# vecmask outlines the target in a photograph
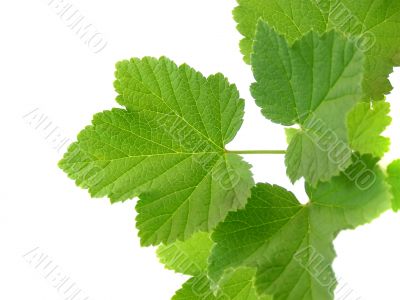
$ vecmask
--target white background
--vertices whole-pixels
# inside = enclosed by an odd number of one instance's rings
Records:
[[[1,168],[0,223],[0,299],[15,300],[38,300],[65,299],[47,278],[25,258],[24,254],[38,247],[83,291],[73,300],[83,300],[85,295],[94,300],[169,299],[184,281],[184,277],[166,270],[158,263],[153,248],[140,248],[135,227],[135,200],[113,205],[106,199],[91,199],[86,190],[79,189],[56,165],[66,147],[57,151],[43,128],[36,129],[23,116],[37,109],[63,137],[73,139],[84,126],[89,124],[94,113],[117,106],[112,82],[115,61],[132,57],[165,55],[179,63],[186,62],[206,75],[221,72],[237,85],[246,101],[246,113],[244,125],[229,149],[282,149],[286,147],[283,129],[269,122],[261,116],[248,91],[248,87],[253,80],[249,67],[243,63],[238,47],[240,36],[231,17],[231,11],[235,4],[234,0],[159,0],[101,1],[89,0],[68,2],[103,34],[108,43],[104,50],[96,54],[67,26],[47,0],[0,1],[0,3],[0,81]],[[400,216],[387,211],[379,220],[355,230],[341,233],[335,243],[338,255],[333,268],[344,283],[364,300],[400,300],[399,278],[400,274]],[[285,169],[282,156],[245,156],[252,165],[256,180],[279,184],[295,192],[302,201],[307,201],[301,183],[292,186],[285,176]],[[392,137],[392,150],[384,159],[385,164],[400,156],[400,69],[390,78],[395,88],[391,96],[393,124],[387,135]],[[358,299],[349,296],[346,300]]]

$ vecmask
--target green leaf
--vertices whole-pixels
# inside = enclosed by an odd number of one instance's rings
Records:
[[[337,283],[331,266],[335,256],[332,242],[341,230],[354,228],[364,223],[368,223],[390,207],[390,194],[381,169],[371,166],[374,162],[364,158],[355,161],[353,165],[338,177],[333,178],[331,182],[319,184],[317,188],[306,187],[310,202],[305,205],[300,204],[294,195],[280,186],[265,184],[257,184],[245,209],[230,213],[224,222],[219,225],[211,237],[216,243],[210,261],[210,277],[217,282],[226,270],[240,266],[257,267],[256,286],[258,293],[273,295],[274,300],[298,299],[309,300],[333,299],[333,291]]]
[[[395,212],[399,211],[400,209],[400,160],[395,160],[389,165],[387,169],[388,177],[388,183],[390,184],[392,193],[393,194],[392,203],[392,207]]]
[[[161,263],[163,263],[167,269],[176,271],[177,272],[183,274],[195,276],[203,274],[207,271],[208,263],[208,259],[211,249],[214,244],[211,239],[209,233],[201,233],[203,232],[194,234],[190,239],[183,242],[181,241],[176,241],[175,243],[167,245],[162,245],[156,250]]]
[[[238,268],[237,270],[226,272],[218,286],[217,291],[211,290],[211,283],[207,277],[208,259],[214,244],[211,239],[209,233],[196,233],[189,239],[183,242],[179,241],[169,245],[162,245],[157,249],[157,254],[161,262],[169,269],[183,274],[195,276],[186,282],[173,298],[183,300],[183,299],[216,300],[228,299],[247,300],[273,300],[269,297],[258,297],[254,287],[254,281],[255,269],[245,268]]]
[[[287,150],[285,158],[285,163],[287,167],[286,173],[293,183],[303,176],[306,181],[315,186],[319,182],[324,182],[328,181],[334,176],[338,174],[351,163],[351,150],[348,145],[336,137],[335,133],[328,130],[322,131],[308,132],[299,131],[292,139]]]
[[[372,104],[366,103],[359,103],[350,113],[348,117],[349,139],[351,148],[361,154],[372,154],[377,157],[381,157],[389,150],[390,142],[389,138],[381,136],[387,126],[389,126],[392,120],[389,115],[390,111],[390,104],[382,101],[378,102],[373,102]]]
[[[88,189],[93,197],[101,197],[108,196],[112,202],[123,201],[139,195],[137,223],[142,245],[148,245],[173,242],[178,239],[186,239],[198,231],[210,231],[231,211],[243,207],[249,196],[253,182],[249,165],[235,154],[226,153],[224,146],[233,139],[242,122],[244,104],[235,86],[230,84],[220,73],[206,78],[186,65],[178,66],[166,58],[145,58],[119,62],[117,66],[115,87],[118,93],[117,101],[126,108],[102,112],[94,116],[91,126],[86,127],[78,136],[78,141],[71,146],[59,165],[80,186]]]
[[[206,275],[201,276],[193,277],[184,283],[181,289],[180,288],[172,298],[172,300],[217,300],[216,296],[214,296],[213,292],[210,288],[210,282]]]
[[[299,131],[299,129],[295,128],[285,128],[286,140],[289,145],[293,139]]]
[[[205,275],[189,279],[175,295],[172,299],[175,300],[249,300],[272,300],[272,297],[268,296],[261,296],[257,295],[254,285],[254,281],[255,269],[247,268],[240,268],[223,277],[220,283],[220,289],[216,296],[208,287],[210,283],[208,279]]]
[[[288,126],[299,124],[302,130],[293,136],[286,155],[287,174],[293,182],[302,177],[314,185],[319,181],[326,181],[338,174],[351,164],[351,150],[348,144],[346,118],[348,113],[362,97],[363,53],[357,49],[353,42],[348,41],[340,33],[330,32],[320,36],[316,33],[311,32],[292,45],[288,44],[285,38],[277,33],[265,23],[261,21],[258,27],[252,62],[253,71],[256,81],[251,87],[252,94],[265,117],[275,122]]]
[[[257,22],[261,18],[283,35],[292,43],[312,30],[323,33],[333,29],[337,30],[352,38],[360,49],[364,51],[366,55],[365,68],[366,72],[363,83],[364,98],[369,99],[381,100],[392,88],[387,76],[393,71],[393,66],[400,66],[400,21],[400,1],[374,0],[277,0],[272,1],[266,0],[238,0],[239,5],[234,11],[234,17],[238,24],[238,29],[244,38],[241,42],[241,50],[247,63],[250,63],[250,57],[255,36]]]

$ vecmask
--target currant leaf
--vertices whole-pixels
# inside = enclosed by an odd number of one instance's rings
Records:
[[[208,259],[212,248],[214,244],[210,237],[209,233],[201,233],[203,232],[194,234],[190,239],[183,241],[177,241],[174,243],[167,245],[162,245],[158,247],[157,254],[162,264],[164,264],[167,269],[175,271],[182,274],[194,276],[202,275],[206,272],[208,265]]]
[[[169,245],[161,245],[156,252],[161,262],[169,269],[184,274],[194,276],[187,281],[172,299],[177,300],[189,299],[193,300],[197,299],[202,300],[221,300],[225,299],[250,300],[273,300],[269,296],[265,297],[259,297],[256,293],[254,286],[254,281],[255,269],[245,268],[239,268],[233,271],[226,272],[218,287],[214,289],[211,288],[211,283],[206,275],[208,266],[208,258],[214,245],[208,233],[196,233],[189,239],[183,242],[179,241]]]
[[[285,132],[287,144],[290,144],[293,139],[299,131],[299,129],[295,128],[285,128]]]
[[[303,177],[314,186],[319,181],[327,181],[348,167],[351,163],[351,149],[348,143],[347,121],[346,116],[362,97],[363,60],[364,56],[362,52],[358,50],[354,43],[344,38],[340,33],[330,32],[320,36],[316,33],[311,32],[291,45],[265,22],[260,21],[258,27],[252,60],[253,71],[256,81],[251,88],[252,94],[265,117],[277,123],[288,126],[299,124],[302,129],[292,137],[286,156],[287,174],[293,182]]]
[[[177,291],[175,295],[172,299],[175,300],[227,300],[225,299],[234,300],[272,300],[272,296],[261,296],[257,295],[254,284],[255,269],[249,268],[240,268],[224,276],[220,283],[220,288],[216,295],[208,287],[210,282],[206,275],[192,278],[185,282],[181,289]]]
[[[243,207],[249,196],[253,182],[249,164],[245,163],[240,156],[225,152],[224,145],[233,139],[242,122],[244,104],[235,86],[230,84],[220,73],[206,78],[187,65],[177,66],[166,58],[145,58],[119,62],[117,66],[115,87],[118,93],[117,101],[126,108],[102,112],[94,116],[91,126],[86,127],[78,136],[78,141],[71,146],[59,165],[81,187],[88,188],[93,197],[101,197],[108,196],[112,202],[123,201],[139,195],[137,223],[142,245],[153,245],[163,243],[171,243],[178,239],[186,239],[198,231],[210,231],[231,211]]]
[[[393,194],[392,203],[392,207],[395,212],[399,211],[400,209],[400,160],[395,160],[389,165],[387,169],[388,177],[388,183],[390,184],[392,193]]]
[[[389,150],[390,142],[389,138],[381,136],[385,129],[390,125],[392,120],[389,115],[390,111],[390,104],[386,102],[380,101],[379,102],[367,103],[360,103],[352,110],[348,116],[349,139],[351,148],[361,154],[372,154],[377,157],[381,157]]]
[[[312,30],[322,33],[335,29],[352,38],[360,49],[366,54],[365,68],[366,72],[363,83],[364,99],[381,100],[393,89],[387,77],[393,70],[393,66],[400,66],[400,37],[397,33],[400,29],[400,1],[375,0],[276,0],[272,1],[266,0],[238,0],[239,5],[234,11],[234,17],[238,24],[238,29],[244,38],[241,42],[241,50],[247,63],[250,63],[253,42],[255,37],[257,23],[260,18],[264,20],[287,38],[291,44]]]
[[[377,167],[372,167],[373,161],[365,158],[357,161],[345,172],[328,183],[322,183],[316,188],[306,185],[306,191],[311,200],[305,205],[300,204],[294,195],[280,186],[265,184],[257,184],[245,209],[230,213],[224,222],[218,226],[211,237],[216,243],[210,259],[210,277],[218,283],[225,270],[240,266],[257,267],[256,287],[259,294],[270,294],[276,300],[296,299],[309,300],[333,299],[333,290],[337,283],[331,266],[335,256],[332,242],[341,230],[350,229],[369,222],[390,208],[390,194],[383,172]],[[364,171],[360,171],[360,164],[367,167]]]

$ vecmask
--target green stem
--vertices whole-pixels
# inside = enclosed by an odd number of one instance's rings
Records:
[[[228,150],[225,152],[229,153],[238,154],[286,154],[286,151],[284,150]]]

